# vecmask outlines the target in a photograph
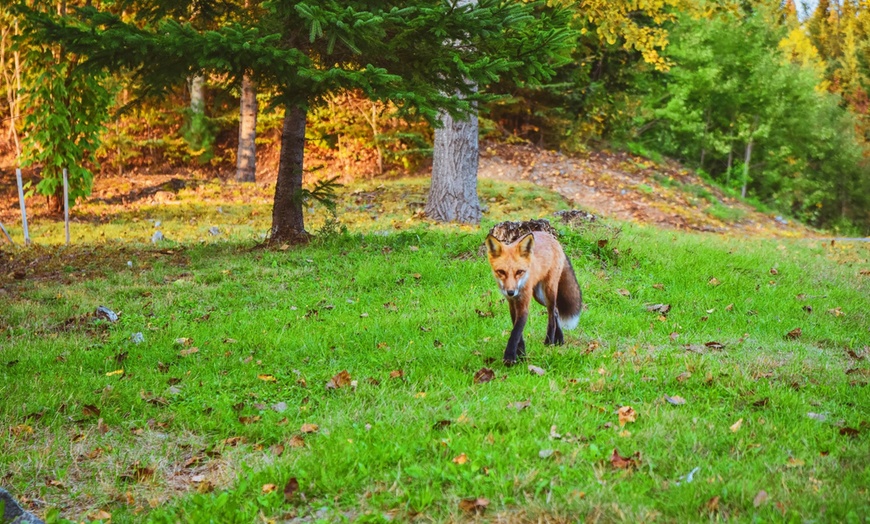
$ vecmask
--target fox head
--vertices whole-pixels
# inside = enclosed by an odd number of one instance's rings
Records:
[[[511,298],[518,296],[528,278],[532,262],[532,252],[534,245],[534,236],[529,233],[514,243],[506,245],[492,235],[488,236],[485,242],[492,270],[501,291],[506,297]]]

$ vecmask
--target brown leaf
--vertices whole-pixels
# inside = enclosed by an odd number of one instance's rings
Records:
[[[288,444],[290,447],[297,448],[304,447],[304,440],[303,436],[295,435],[288,440]]]
[[[484,318],[494,317],[494,313],[492,311],[486,312],[484,312],[478,309],[475,309],[475,310],[479,317]]]
[[[771,268],[769,271],[770,274],[773,275],[778,275],[779,273],[779,271],[775,268]]]
[[[855,437],[859,435],[859,430],[854,428],[848,427],[843,427],[839,429],[839,434],[844,436]]]
[[[753,503],[754,507],[757,508],[764,504],[768,499],[768,495],[766,491],[760,490],[754,498]]]
[[[97,417],[100,416],[101,412],[99,408],[93,405],[83,405],[82,408],[83,414],[88,417],[95,416]]]
[[[620,426],[624,426],[627,422],[635,422],[637,415],[636,411],[632,407],[628,406],[623,406],[618,409],[617,413]]]
[[[714,341],[709,341],[711,342],[704,343],[705,347],[715,350],[720,350],[724,348],[725,347],[722,343]]]
[[[708,284],[714,287],[715,287],[721,284],[721,283],[717,278],[713,277],[708,281]]]
[[[617,292],[619,294],[626,297],[630,297],[631,295],[630,291],[626,289],[618,289]]]
[[[395,370],[390,372],[390,377],[391,379],[402,378],[404,377],[404,373],[403,370],[399,369],[400,370]]]
[[[278,487],[274,484],[268,483],[270,484],[264,484],[261,489],[262,493],[266,494],[274,492],[277,488]]]
[[[616,448],[614,448],[610,461],[613,467],[617,469],[630,469],[638,467],[640,458],[640,452],[636,452],[629,457],[622,457]]]
[[[448,427],[452,424],[452,421],[448,419],[442,419],[444,420],[440,420],[433,424],[433,429],[439,430],[444,429]]]
[[[720,500],[721,500],[720,496],[715,496],[706,502],[704,508],[709,512],[713,512],[715,513],[719,511]]]
[[[319,426],[316,424],[310,423],[306,423],[301,426],[300,431],[303,433],[313,433],[319,431]]]
[[[667,402],[673,405],[682,405],[686,403],[685,399],[679,396],[671,396],[665,395],[664,398]]]
[[[342,387],[350,385],[352,381],[351,377],[347,370],[343,370],[331,378],[331,379],[326,385],[326,389],[338,389]]]
[[[740,419],[730,426],[730,431],[736,433],[741,427],[743,422],[743,418],[740,418]]]
[[[230,437],[223,440],[223,444],[229,446],[236,446],[241,443],[246,443],[246,438],[242,436],[237,436],[235,437]]]
[[[182,356],[186,356],[200,352],[198,347],[190,347],[190,348],[179,351],[179,355]]]
[[[483,498],[467,498],[469,499],[464,499],[459,502],[459,507],[461,511],[471,514],[482,514],[490,503],[489,499]]]
[[[488,382],[495,378],[495,374],[493,370],[489,368],[484,367],[477,371],[474,376],[473,381],[476,384],[480,384]]]
[[[799,339],[802,335],[802,328],[798,327],[786,333],[785,338],[788,340],[794,340]]]
[[[284,488],[284,496],[286,502],[292,500],[299,489],[299,483],[296,477],[291,477],[286,484]]]
[[[832,309],[827,310],[827,313],[832,315],[836,317],[840,317],[844,314],[841,309],[841,307],[837,307]]]
[[[689,379],[692,375],[692,373],[688,371],[685,371],[676,377],[676,381],[683,382]]]
[[[92,512],[87,515],[91,520],[98,521],[110,521],[112,516],[111,517],[111,513],[101,509]]]
[[[453,462],[460,465],[464,464],[468,462],[468,458],[466,454],[465,453],[461,453],[461,454],[457,456],[452,459]]]
[[[273,375],[267,374],[260,374],[256,377],[260,380],[270,382],[274,382],[277,380]]]
[[[253,424],[254,423],[258,422],[262,418],[259,416],[242,416],[238,418],[239,422],[245,425]]]
[[[667,315],[671,309],[671,304],[663,304],[659,303],[659,304],[646,305],[646,309],[651,312],[657,312],[663,315]]]

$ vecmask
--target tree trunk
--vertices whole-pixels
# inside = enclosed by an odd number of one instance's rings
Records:
[[[457,120],[443,112],[440,119],[442,127],[435,129],[434,152],[431,186],[426,205],[425,212],[428,217],[441,222],[458,222],[476,224],[480,222],[481,212],[477,191],[477,175],[479,155],[478,138],[478,119],[475,112],[463,120]]]
[[[258,109],[255,84],[248,75],[244,75],[242,79],[240,106],[239,139],[237,157],[237,167],[235,179],[240,182],[256,182],[256,146],[255,146],[257,114]]]
[[[470,115],[457,121],[444,111],[439,118],[441,126],[435,130],[431,188],[427,200],[425,212],[428,217],[441,222],[458,222],[476,224],[480,223],[481,211],[477,191],[477,176],[479,156],[477,107],[475,107]],[[457,7],[476,6],[477,0],[457,0]],[[445,45],[461,45],[460,41]]]
[[[753,139],[750,134],[750,138],[747,144],[745,152],[745,156],[743,172],[743,183],[741,193],[741,197],[744,198],[746,197],[749,178],[749,174],[750,166],[753,144]]]
[[[280,155],[273,209],[273,218],[270,241],[271,244],[282,243],[299,244],[308,242],[310,236],[305,230],[301,196],[306,122],[307,115],[305,110],[295,106],[287,108],[282,131]]]
[[[190,108],[193,113],[198,114],[204,113],[205,104],[204,99],[204,77],[200,75],[197,75],[190,78],[189,86],[190,94]]]

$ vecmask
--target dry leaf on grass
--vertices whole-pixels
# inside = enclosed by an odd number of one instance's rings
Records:
[[[618,409],[617,413],[620,426],[624,426],[627,422],[635,422],[637,415],[636,411],[630,406],[623,406]]]

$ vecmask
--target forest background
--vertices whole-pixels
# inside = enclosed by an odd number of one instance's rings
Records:
[[[480,102],[480,137],[509,143],[525,142],[579,156],[603,148],[621,149],[656,160],[672,157],[731,193],[812,225],[847,234],[870,233],[870,96],[870,2],[847,0],[803,4],[788,0],[689,2],[679,0],[602,2],[588,1],[536,4],[539,13],[569,10],[571,16],[540,18],[564,26],[539,30],[563,30],[572,39],[549,57],[555,73],[534,83],[495,77],[481,90],[498,96]],[[165,173],[183,169],[240,181],[268,178],[277,171],[283,109],[279,92],[246,76],[208,73],[179,75],[155,92],[129,71],[108,72],[84,66],[86,57],[49,42],[32,27],[34,12],[75,24],[93,6],[141,26],[168,19],[206,31],[224,28],[269,6],[270,2],[220,2],[167,10],[158,2],[87,2],[35,2],[24,11],[18,6],[0,6],[0,72],[2,79],[0,150],[4,179],[14,180],[13,167],[23,166],[32,192],[48,196],[59,210],[61,169],[70,169],[71,200],[87,197],[100,173]],[[360,89],[329,92],[309,111],[306,132],[306,184],[340,175],[340,180],[427,171],[432,157],[433,125],[390,102],[368,99]]]

